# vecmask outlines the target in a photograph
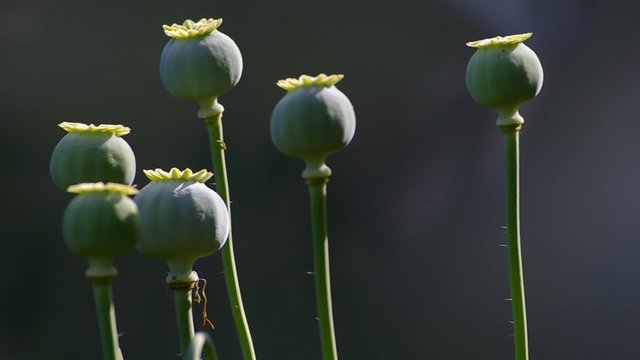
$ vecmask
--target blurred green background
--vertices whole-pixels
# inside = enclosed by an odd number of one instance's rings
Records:
[[[464,42],[494,36],[533,31],[527,44],[538,53],[546,73],[541,95],[520,110],[526,121],[522,136],[522,235],[532,358],[550,360],[638,359],[640,284],[639,200],[640,123],[635,114],[640,93],[638,4],[620,1],[483,0],[399,1],[364,0],[188,1],[87,1],[1,0],[0,9],[0,127],[3,200],[0,235],[0,359],[99,359],[101,354],[90,286],[84,279],[85,260],[69,252],[61,239],[60,219],[71,196],[55,189],[48,174],[49,155],[63,134],[58,122],[121,123],[133,129],[125,138],[135,150],[138,162],[137,186],[146,185],[142,168],[211,168],[205,127],[196,117],[196,105],[171,98],[159,82],[158,59],[166,40],[160,25],[205,17],[224,17],[221,30],[235,40],[244,55],[244,74],[238,86],[219,100],[226,108],[224,119],[233,206],[236,254],[246,308],[259,359],[320,360],[315,312],[307,191],[301,176],[302,162],[279,155],[269,140],[269,114],[284,92],[274,85],[278,79],[322,72],[346,74],[339,87],[354,103],[358,124],[352,145],[327,161],[334,173],[329,184],[329,227],[334,307],[339,352],[342,359],[491,360],[512,358],[509,294],[504,236],[502,138],[494,123],[497,114],[472,102],[464,86],[465,65],[473,52]],[[165,284],[166,265],[133,252],[117,260],[120,275],[114,285],[121,345],[127,359],[175,359],[179,350],[171,295]],[[212,333],[223,359],[241,359],[222,278],[219,256],[200,260],[195,269],[208,280],[209,315],[218,328]]]

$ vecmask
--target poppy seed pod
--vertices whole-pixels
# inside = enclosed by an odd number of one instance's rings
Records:
[[[111,183],[83,183],[68,187],[69,192],[79,194],[68,204],[63,217],[63,237],[70,250],[78,254],[89,258],[90,266],[86,276],[102,276],[115,275],[115,270],[110,263],[113,258],[132,249],[138,237],[139,231],[139,221],[137,205],[127,195],[135,194],[137,190],[126,185]]]
[[[102,124],[97,126],[92,124],[88,125],[82,123],[62,122],[58,126],[69,132],[58,143],[53,151],[50,163],[50,171],[54,184],[62,190],[66,190],[70,185],[92,182],[110,182],[131,185],[135,176],[136,164],[135,156],[130,146],[122,137],[130,132],[130,128],[119,125]]]
[[[145,255],[167,262],[171,273],[168,280],[175,281],[190,279],[193,264],[196,259],[210,255],[218,251],[225,243],[230,230],[230,221],[226,206],[220,196],[204,184],[213,174],[204,170],[194,173],[189,168],[182,171],[174,168],[167,172],[160,169],[152,170],[144,170],[145,175],[152,181],[138,192],[134,200],[139,207],[141,223],[141,235],[136,247]]]
[[[330,175],[330,170],[323,164],[326,156],[340,150],[348,145],[352,139],[355,132],[355,114],[351,103],[347,96],[337,89],[334,85],[342,79],[344,75],[329,75],[321,74],[315,77],[303,75],[296,79],[291,78],[279,81],[277,85],[286,90],[287,94],[276,104],[271,116],[270,130],[273,143],[279,151],[288,156],[302,158],[307,164],[306,177],[326,176]]]
[[[165,33],[171,38],[165,46],[162,52],[160,62],[160,75],[162,83],[169,93],[178,98],[196,101],[203,106],[211,106],[215,98],[231,89],[239,82],[243,67],[242,57],[239,49],[232,39],[216,29],[222,24],[222,19],[203,19],[196,22],[187,19],[182,25],[176,24],[163,26]]]
[[[543,70],[540,62],[535,52],[522,42],[526,40],[533,34],[523,34],[491,38],[467,43],[468,47],[473,47],[477,49],[476,53],[470,59],[466,69],[466,85],[470,94],[475,101],[482,105],[494,108],[501,112],[501,116],[507,116],[511,113],[517,113],[517,109],[520,104],[533,98],[540,92],[543,84]],[[518,114],[512,121],[519,122],[524,122]],[[509,122],[508,118],[501,120]]]

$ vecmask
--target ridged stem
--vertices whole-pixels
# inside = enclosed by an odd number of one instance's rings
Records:
[[[192,308],[192,286],[185,284],[182,286],[177,286],[171,285],[174,296],[174,301],[176,316],[178,332],[180,342],[181,352],[183,359],[187,359],[187,354],[189,351],[190,344],[195,333],[194,326]]]
[[[306,180],[309,188],[311,211],[312,237],[313,242],[317,308],[322,352],[324,360],[338,360],[332,310],[329,258],[329,249],[327,233],[326,208],[326,185],[329,178],[312,178]]]
[[[256,357],[248,323],[245,313],[240,289],[235,260],[231,227],[225,246],[221,249],[224,273],[232,314],[234,319],[244,360],[255,360]],[[231,216],[229,186],[227,176],[225,155],[226,145],[224,141],[222,121],[222,110],[215,115],[204,119],[208,130],[210,147],[213,161],[214,174],[217,192],[225,202],[229,213],[229,217],[231,222]]]
[[[92,285],[97,317],[100,333],[104,360],[122,360],[123,356],[119,347],[117,330],[111,283],[114,278],[90,278]]]
[[[515,352],[515,360],[528,360],[529,358],[525,294],[522,263],[520,231],[519,181],[519,141],[520,125],[501,126],[504,136],[504,146],[506,169],[507,241],[509,272],[513,317]]]

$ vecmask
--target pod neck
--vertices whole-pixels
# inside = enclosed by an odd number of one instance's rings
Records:
[[[519,130],[524,122],[523,117],[519,114],[517,106],[514,108],[506,108],[498,109],[498,118],[495,124],[499,127],[504,131],[515,131]]]
[[[217,96],[215,97],[209,98],[198,101],[199,105],[199,110],[197,114],[198,118],[203,119],[207,119],[215,117],[221,115],[225,108],[217,101]]]
[[[332,172],[330,168],[325,164],[325,160],[324,156],[319,158],[310,158],[304,159],[306,166],[303,172],[302,171],[302,176],[307,182],[314,181],[314,179],[326,179],[327,182]]]

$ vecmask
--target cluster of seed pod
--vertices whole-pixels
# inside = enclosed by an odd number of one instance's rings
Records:
[[[133,185],[136,168],[134,152],[122,137],[131,130],[121,125],[99,125],[65,122],[58,125],[68,132],[54,149],[50,165],[51,176],[56,187],[79,195],[69,203],[63,218],[63,235],[69,249],[89,259],[87,275],[90,279],[113,279],[117,272],[112,264],[113,258],[135,247],[144,254],[165,261],[170,269],[167,279],[168,284],[193,283],[199,279],[192,269],[196,259],[215,253],[224,246],[230,232],[230,221],[227,204],[217,193],[204,184],[213,174],[205,170],[194,172],[189,169],[143,170],[150,183],[138,191]],[[335,86],[344,76],[321,74],[281,80],[276,84],[288,92],[276,105],[271,115],[270,133],[275,147],[285,155],[300,158],[307,164],[302,174],[310,186],[313,201],[321,201],[317,213],[324,223],[324,208],[325,185],[332,171],[324,164],[327,157],[348,145],[354,136],[356,125],[353,106],[347,96]],[[178,98],[197,102],[200,108],[197,116],[207,121],[219,120],[224,109],[217,101],[219,96],[234,87],[240,81],[243,65],[241,53],[233,40],[218,30],[223,19],[202,19],[163,27],[170,39],[162,51],[160,62],[160,79],[169,93]],[[534,52],[522,43],[531,33],[471,42],[467,45],[478,49],[469,62],[466,73],[466,84],[472,98],[483,105],[495,108],[499,111],[498,125],[506,131],[517,131],[524,121],[518,112],[519,104],[537,95],[542,85],[542,67]],[[336,358],[335,339],[328,339],[324,348],[325,358]],[[318,241],[326,241],[326,224],[317,223]],[[331,323],[330,298],[327,319]]]
[[[230,231],[230,220],[227,206],[218,194],[203,184],[213,175],[205,170],[193,173],[190,169],[143,170],[151,182],[138,191],[133,185],[136,168],[134,152],[123,138],[130,130],[122,125],[69,123],[59,124],[68,133],[56,146],[51,159],[50,170],[54,183],[61,189],[77,194],[64,212],[63,235],[70,250],[89,258],[88,278],[114,278],[117,272],[112,264],[113,258],[135,247],[144,254],[165,261],[169,266],[168,284],[178,287],[194,283],[198,278],[192,268],[195,260],[214,253],[224,246]],[[305,75],[279,81],[278,85],[288,92],[276,106],[271,117],[271,132],[274,144],[285,155],[299,157],[307,163],[302,176],[308,180],[327,179],[332,171],[324,164],[326,156],[341,149],[351,141],[355,130],[355,116],[351,101],[334,86],[343,76],[321,74],[315,77]],[[241,53],[233,40],[218,30],[223,19],[202,19],[162,27],[170,38],[162,52],[160,62],[160,78],[167,91],[177,98],[198,102],[200,108],[197,116],[207,121],[220,120],[224,108],[217,101],[219,96],[234,87],[240,80],[243,65]],[[248,346],[244,356],[254,356]]]
[[[77,194],[67,207],[63,219],[63,236],[68,247],[73,251],[88,258],[89,262],[88,277],[115,277],[116,271],[112,264],[113,258],[132,249],[139,236],[139,216],[137,206],[128,196],[138,192],[131,185],[134,179],[136,164],[134,154],[129,144],[121,137],[129,133],[130,129],[126,126],[105,124],[99,125],[64,122],[58,125],[68,132],[57,144],[51,157],[50,172],[54,183],[58,188]]]
[[[204,170],[195,173],[188,169],[181,171],[175,168],[167,172],[160,169],[144,171],[151,182],[139,191],[132,185],[136,167],[134,152],[122,136],[128,134],[130,129],[121,125],[102,124],[98,125],[66,122],[58,125],[68,132],[55,147],[50,164],[50,170],[53,181],[59,188],[79,195],[68,204],[63,219],[63,237],[71,250],[88,258],[90,265],[87,275],[91,277],[115,275],[115,271],[110,264],[113,258],[137,246],[142,253],[166,261],[175,279],[190,277],[193,262],[197,259],[214,253],[223,246],[228,233],[229,221],[226,209],[218,194],[204,184],[213,174]],[[136,195],[133,201],[127,195]]]

